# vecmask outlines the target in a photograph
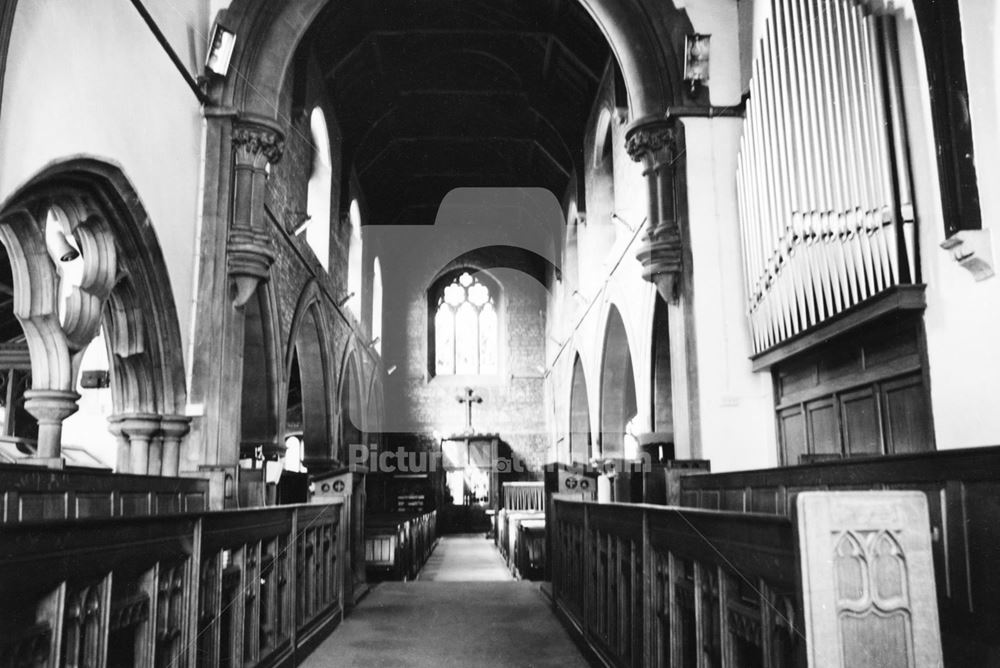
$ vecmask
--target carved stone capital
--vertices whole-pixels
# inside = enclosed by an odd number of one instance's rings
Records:
[[[284,137],[275,129],[256,124],[244,124],[235,126],[232,133],[232,142],[235,153],[237,166],[245,165],[264,170],[266,163],[274,164],[278,163],[282,157],[284,146]]]
[[[79,407],[77,402],[81,396],[76,392],[64,390],[32,389],[24,391],[24,409],[35,418],[40,425],[59,424],[66,418],[75,413]]]
[[[38,425],[37,457],[28,463],[40,464],[54,468],[62,468],[61,445],[62,421],[78,410],[79,394],[69,390],[31,389],[24,392],[24,407],[27,412],[37,419]]]
[[[673,126],[667,121],[661,118],[641,119],[632,125],[626,133],[626,148],[630,156],[634,161],[643,163],[647,169],[656,169],[662,165],[672,163],[677,151],[677,133]]]

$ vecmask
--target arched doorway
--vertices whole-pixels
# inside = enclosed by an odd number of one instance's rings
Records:
[[[574,362],[570,401],[569,459],[569,463],[586,463],[591,459],[592,438],[589,397],[581,358],[577,355]]]
[[[635,438],[636,430],[635,421],[637,414],[636,392],[633,366],[625,325],[617,308],[612,307],[609,313],[605,333],[601,376],[600,447],[601,455],[606,458],[633,458],[637,455]]]

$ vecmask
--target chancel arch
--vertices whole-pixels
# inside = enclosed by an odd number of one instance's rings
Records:
[[[605,331],[601,369],[600,392],[600,439],[599,446],[601,454],[604,458],[621,457],[634,457],[637,453],[636,434],[640,431],[635,423],[638,413],[634,368],[625,325],[617,308],[613,306],[609,309]]]
[[[0,232],[12,269],[13,313],[24,331],[23,346],[31,360],[31,388],[24,390],[22,407],[40,417],[35,456],[53,464],[62,458],[62,423],[78,410],[79,393],[110,387],[111,402],[89,417],[118,435],[117,461],[101,461],[124,472],[176,475],[179,469],[180,441],[188,430],[189,419],[183,416],[186,392],[179,328],[169,280],[159,243],[134,188],[118,167],[87,157],[56,163],[39,174],[10,198],[0,214]],[[102,357],[96,369],[84,369],[85,361]],[[93,344],[105,348],[95,356],[86,352]],[[102,402],[85,402],[88,411]],[[85,382],[81,378],[82,371],[92,371]]]

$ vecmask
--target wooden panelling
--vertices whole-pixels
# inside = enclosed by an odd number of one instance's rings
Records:
[[[741,511],[744,507],[768,512],[768,504],[757,502],[761,495],[776,497],[775,514],[788,516],[799,492],[818,489],[880,489],[919,490],[925,494],[928,504],[941,626],[943,630],[947,665],[989,665],[1000,661],[1000,640],[992,630],[1000,626],[1000,580],[995,567],[1000,558],[1000,447],[995,447],[863,458],[763,470],[703,475],[681,480],[683,505],[710,509],[719,508],[719,499],[725,500],[724,510]]]
[[[809,527],[803,520],[795,524],[788,517],[626,504],[604,504],[552,499],[552,589],[556,607],[604,666],[661,666],[750,668],[828,664],[806,662],[806,649],[817,642],[806,633],[806,622],[837,623],[834,608],[817,606],[806,612],[799,573],[814,574],[799,558],[799,542]],[[862,495],[867,507],[883,510],[855,519],[859,526],[897,527],[895,517],[912,517],[913,495]],[[898,635],[871,632],[868,642],[841,643],[843,652],[884,657]],[[923,578],[907,582],[908,595],[923,605],[933,595]],[[907,522],[907,537],[931,544],[926,524]],[[839,494],[819,496],[853,523]],[[911,666],[935,666],[932,652],[923,652]],[[938,637],[929,633],[918,642],[930,648]],[[836,538],[827,532],[822,538],[831,552]],[[842,639],[834,632],[833,643]]]
[[[840,400],[845,455],[852,456],[881,453],[881,436],[879,415],[875,394],[870,387],[843,394]]]
[[[33,665],[154,666],[289,666],[341,619],[344,552],[342,503],[211,513],[14,524],[0,531],[0,625],[0,661],[29,655]]]
[[[922,381],[919,377],[910,377],[884,383],[882,394],[886,441],[891,448],[891,452],[900,454],[922,452],[931,449],[930,437],[932,428],[929,418],[930,414]]]
[[[194,478],[174,478],[132,475],[74,469],[55,470],[34,466],[0,464],[0,523],[7,524],[27,521],[124,516],[128,517],[203,511],[208,507],[208,480]]]

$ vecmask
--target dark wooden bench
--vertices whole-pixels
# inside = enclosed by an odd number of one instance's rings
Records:
[[[419,514],[407,514],[395,513],[370,515],[366,517],[365,536],[365,547],[366,569],[370,577],[377,579],[410,580],[416,577],[433,550],[437,540],[436,511]]]

